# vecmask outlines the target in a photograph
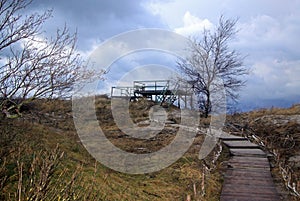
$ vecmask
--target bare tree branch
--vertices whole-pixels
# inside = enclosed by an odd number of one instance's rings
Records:
[[[28,16],[24,16],[20,14],[23,9],[30,5],[31,1],[23,0],[3,0],[0,5],[0,65],[0,108],[2,112],[8,113],[14,110],[18,111],[23,104],[37,98],[43,97],[50,98],[63,98],[70,95],[75,83],[98,76],[99,77],[104,72],[98,72],[95,76],[93,71],[87,70],[87,64],[76,51],[77,33],[71,34],[66,26],[57,30],[56,35],[48,39],[42,36],[40,32],[42,24],[51,16],[51,11],[46,11],[42,14],[35,13]]]
[[[211,111],[211,94],[213,89],[212,84],[214,80],[218,77],[223,79],[224,87],[226,91],[227,97],[233,101],[237,101],[238,97],[238,91],[246,82],[241,78],[249,72],[243,65],[244,58],[237,51],[229,49],[228,43],[235,35],[237,32],[235,28],[237,20],[232,20],[226,19],[221,15],[218,26],[214,32],[207,30],[203,30],[203,37],[200,39],[195,38],[190,40],[189,48],[190,54],[187,58],[182,59],[177,62],[177,66],[185,76],[185,80],[190,83],[193,83],[194,89],[198,97],[199,108],[204,114],[206,118]]]

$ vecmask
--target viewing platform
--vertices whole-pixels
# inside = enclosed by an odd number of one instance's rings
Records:
[[[186,105],[189,98],[190,101],[193,94],[191,88],[185,87],[180,87],[178,83],[173,83],[169,80],[148,80],[146,81],[134,81],[132,86],[116,86],[111,88],[111,98],[123,98],[128,99],[131,101],[137,101],[142,98],[143,98],[163,104],[171,105],[176,102],[179,108],[182,101]]]

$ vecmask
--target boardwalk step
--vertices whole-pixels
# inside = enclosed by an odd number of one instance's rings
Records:
[[[254,168],[250,169],[252,168],[245,169],[239,168],[232,169],[228,168],[227,172],[226,170],[226,175],[231,176],[240,175],[238,176],[246,177],[244,176],[253,177],[258,177],[256,176],[263,177],[271,177],[271,175],[270,171],[262,169],[259,170]]]
[[[254,195],[252,196],[248,194],[231,194],[229,195],[221,195],[221,196],[220,200],[223,201],[275,201],[280,200],[277,196],[263,195],[258,197]]]
[[[240,136],[236,136],[228,134],[222,134],[220,137],[221,140],[226,141],[236,141],[234,140],[241,141],[247,141],[249,140],[245,138]]]
[[[249,185],[236,184],[236,183],[230,185],[230,184],[225,185],[224,190],[227,194],[232,193],[236,193],[236,194],[240,193],[241,194],[250,193],[253,195],[262,195],[260,196],[267,195],[272,195],[277,194],[277,192],[275,186],[271,183],[269,182],[265,187]],[[271,187],[269,186],[272,185]]]
[[[252,180],[237,178],[239,177],[227,177],[226,180],[226,182],[224,182],[224,185],[228,184],[232,184],[233,183],[237,185],[242,185],[252,187],[250,186],[255,185],[257,187],[265,187],[269,185],[271,181],[272,182],[273,182],[272,180],[264,178],[253,178]]]
[[[255,148],[259,148],[259,146],[255,144],[248,141],[243,140],[241,141],[223,141],[223,142],[227,147],[232,148],[246,148],[250,149]]]
[[[236,148],[234,149],[230,149],[230,153],[234,156],[255,156],[266,157],[266,153],[264,152],[260,149],[244,149],[246,148],[240,149]]]
[[[220,198],[221,201],[230,201],[237,200],[242,201],[247,200],[256,201],[266,201],[264,200],[272,201],[276,201],[281,199],[277,191],[273,180],[271,175],[270,168],[270,164],[268,160],[267,156],[265,152],[261,150],[259,146],[255,144],[250,142],[244,138],[223,133],[220,137],[224,145],[226,145],[229,149],[229,151],[232,156],[229,160],[227,164],[228,167],[225,174],[224,181]]]
[[[262,158],[254,157],[250,158],[248,157],[245,159],[242,158],[244,157],[235,157],[231,159],[230,159],[228,163],[230,165],[237,168],[246,167],[252,167],[259,168],[259,167],[263,168],[270,167],[269,162],[267,158]],[[264,160],[259,160],[262,159]]]

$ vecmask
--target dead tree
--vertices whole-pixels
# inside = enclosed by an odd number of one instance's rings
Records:
[[[41,14],[35,13],[26,16],[21,12],[28,6],[30,6],[31,1],[23,0],[3,0],[0,4],[0,99],[0,109],[7,114],[17,113],[23,104],[37,98],[61,98],[69,96],[74,86],[74,83],[91,77],[93,72],[89,71],[86,64],[76,50],[76,33],[71,34],[65,25],[62,29],[58,29],[54,37],[46,38],[41,31],[42,26],[47,19],[51,17],[51,10],[46,11]]]
[[[237,20],[227,20],[221,15],[218,25],[214,31],[204,30],[202,38],[197,38],[191,39],[188,50],[191,53],[186,58],[180,59],[177,63],[178,68],[183,73],[182,80],[185,82],[193,86],[194,91],[198,97],[199,108],[205,117],[207,117],[211,111],[212,107],[211,94],[218,90],[218,87],[224,87],[226,94],[226,99],[230,99],[235,102],[238,98],[238,91],[245,83],[243,76],[248,74],[248,70],[243,66],[243,58],[237,51],[233,50],[228,46],[228,42],[234,37],[237,32],[235,28]],[[218,78],[223,79],[223,86],[218,86],[213,82]]]

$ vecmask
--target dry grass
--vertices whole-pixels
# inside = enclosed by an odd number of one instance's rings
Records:
[[[283,190],[284,191],[288,190],[288,193],[292,196],[286,195],[286,199],[291,200],[298,200],[300,196],[299,194],[297,198],[297,192],[300,193],[300,161],[297,162],[291,159],[300,156],[300,124],[298,119],[300,116],[300,105],[298,104],[286,109],[278,108],[274,108],[257,110],[246,113],[236,114],[228,117],[228,128],[227,126],[228,131],[245,135],[253,141],[262,145],[269,152],[273,154],[273,173],[280,186],[285,186]]]
[[[158,172],[142,175],[130,175],[117,172],[110,169],[95,161],[82,146],[76,133],[71,116],[71,102],[55,100],[55,101],[38,100],[23,108],[24,115],[21,119],[1,120],[0,126],[0,140],[1,145],[0,154],[0,200],[184,200],[189,196],[194,200],[218,200],[222,179],[217,169],[205,170],[205,175],[203,162],[197,158],[200,147],[204,137],[199,135],[190,149],[182,158],[169,167]],[[105,97],[98,97],[96,104],[98,118],[106,134],[111,141],[124,150],[141,153],[132,147],[145,147],[146,152],[155,151],[171,142],[177,130],[166,128],[157,136],[157,140],[146,141],[127,138],[116,126],[112,120],[112,115],[110,109],[110,100]],[[137,122],[147,119],[149,110],[153,103],[145,102],[141,104],[132,103],[131,108],[131,117]],[[210,163],[209,159],[206,163]]]

